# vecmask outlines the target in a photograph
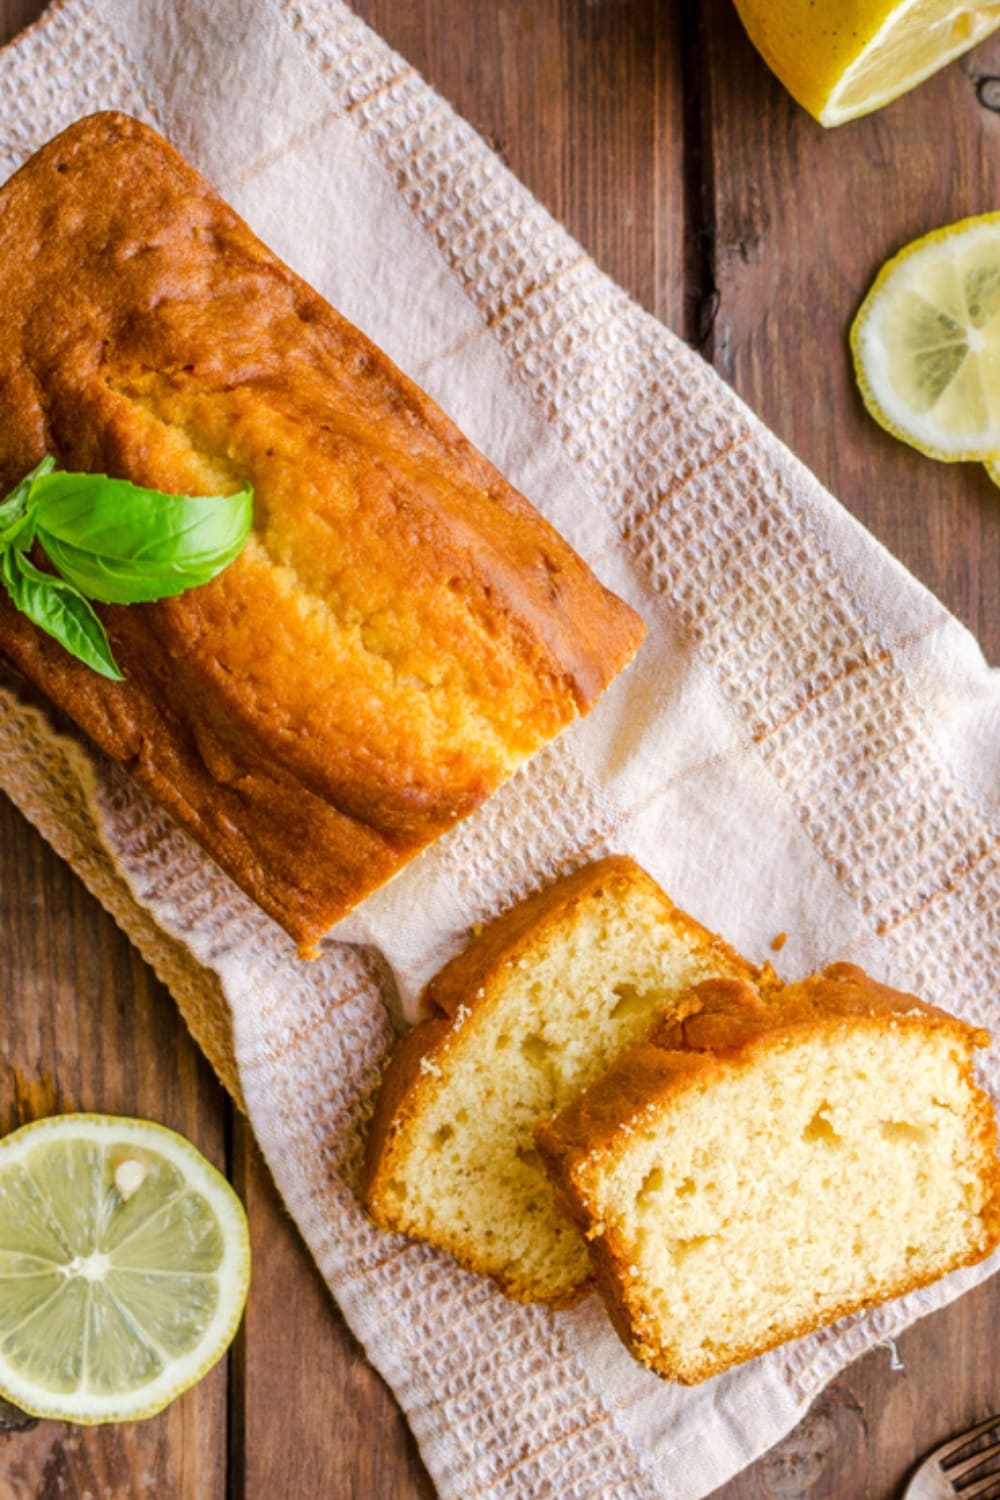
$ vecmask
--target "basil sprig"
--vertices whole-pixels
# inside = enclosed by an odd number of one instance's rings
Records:
[[[162,493],[101,475],[55,471],[55,461],[47,456],[0,504],[0,581],[16,607],[69,651],[106,678],[123,681],[103,625],[88,600],[128,605],[172,596],[209,581],[233,561],[244,546],[252,523],[253,491],[248,485],[233,495],[195,497]],[[36,567],[27,555],[37,541],[57,572],[51,574]]]

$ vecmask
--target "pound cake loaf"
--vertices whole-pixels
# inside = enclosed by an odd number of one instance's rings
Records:
[[[275,257],[188,164],[150,128],[121,114],[100,114],[74,124],[31,159],[0,192],[0,494],[6,493],[48,452],[66,469],[103,472],[168,492],[214,494],[254,485],[254,527],[244,553],[212,583],[160,603],[98,608],[126,682],[104,681],[39,631],[0,594],[0,651],[173,813],[229,874],[309,952],[328,927],[450,825],[478,806],[517,766],[589,707],[636,650],[644,629],[630,608],[606,591],[574,551],[392,362]]]
[[[621,1049],[645,1033],[656,1012],[674,1013],[678,997],[712,974],[754,978],[754,968],[678,908],[633,860],[615,856],[594,862],[516,905],[495,921],[431,981],[423,1000],[431,1015],[399,1042],[385,1074],[369,1138],[363,1193],[370,1214],[381,1227],[403,1232],[449,1251],[468,1269],[489,1275],[513,1299],[561,1305],[577,1300],[588,1284],[590,1269],[582,1236],[554,1207],[553,1194],[533,1143],[533,1129],[603,1071]]]
[[[586,1237],[600,1290],[620,1334],[639,1360],[670,1379],[692,1384],[851,1312],[909,1291],[987,1255],[1000,1242],[1000,1170],[995,1117],[988,1096],[973,1082],[973,1049],[989,1044],[988,1035],[914,998],[875,983],[854,965],[839,964],[797,985],[724,980],[700,984],[681,1019],[666,1015],[596,1083],[536,1133],[536,1141],[565,1208]]]

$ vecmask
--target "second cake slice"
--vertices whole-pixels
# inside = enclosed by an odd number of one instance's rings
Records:
[[[753,979],[755,969],[676,906],[633,860],[614,856],[585,867],[503,914],[435,977],[424,996],[431,1016],[400,1042],[386,1073],[371,1132],[364,1187],[366,1203],[376,1223],[448,1249],[466,1268],[489,1275],[513,1298],[559,1305],[576,1300],[590,1279],[585,1243],[575,1228],[555,1211],[550,1185],[533,1144],[534,1126],[562,1109],[577,1092],[595,1080],[624,1048],[646,1032],[654,1014],[668,1010],[699,981],[716,976]]]
[[[565,1206],[587,1237],[600,1291],[617,1330],[638,1359],[668,1378],[691,1384],[857,1310],[906,1293],[988,1254],[1000,1241],[1000,1166],[993,1108],[973,1076],[973,1054],[990,1036],[910,995],[877,983],[852,964],[838,964],[795,985],[709,982],[695,991],[683,1022],[667,1015],[536,1137]]]

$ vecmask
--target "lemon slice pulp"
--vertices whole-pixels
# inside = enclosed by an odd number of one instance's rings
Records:
[[[0,1394],[32,1415],[88,1424],[150,1417],[206,1373],[228,1347],[241,1318],[249,1279],[249,1236],[243,1207],[227,1182],[186,1139],[153,1122],[87,1114],[58,1116],[28,1124],[0,1141]]]
[[[893,100],[975,45],[1000,24],[1000,0],[983,0],[977,4],[958,0],[827,0],[736,0],[737,9],[752,41],[796,100],[825,126],[833,126],[872,111]]]
[[[851,345],[859,388],[869,411],[885,429],[932,457],[946,461],[1000,458],[1000,213],[990,213],[939,229],[910,244],[883,267],[859,310],[851,330]]]

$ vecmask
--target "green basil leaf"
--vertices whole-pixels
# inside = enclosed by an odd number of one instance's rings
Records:
[[[27,484],[23,481],[0,507],[0,536],[5,536],[7,532],[23,521],[26,511],[26,504],[28,489]]]
[[[88,603],[71,584],[36,568],[22,552],[9,548],[0,554],[0,578],[14,605],[37,626],[55,639],[68,651],[101,675],[112,680],[125,680],[115,661],[103,624]]]
[[[33,484],[39,478],[51,472],[55,465],[55,460],[47,454],[34,469],[25,476],[0,506],[0,545],[6,545],[13,541],[26,530],[24,523],[29,512],[29,499]]]
[[[98,475],[53,472],[56,461],[47,455],[0,505],[0,581],[17,608],[77,657],[111,680],[123,680],[101,621],[84,596],[119,605],[150,601],[179,593],[210,580],[232,562],[244,546],[252,524],[254,494],[249,486],[232,496],[193,497],[167,494]],[[46,551],[59,576],[40,571],[26,555],[36,537]]]
[[[19,511],[10,516],[5,525],[0,526],[0,547],[18,547],[22,550],[29,550],[34,540],[34,519],[30,509],[23,505]]]
[[[252,524],[253,492],[249,486],[234,495],[202,497],[166,494],[102,476],[58,472],[36,478],[31,492],[32,512],[38,540],[61,575],[89,597],[105,602],[126,604],[168,597],[210,580],[232,562],[244,546]]]

